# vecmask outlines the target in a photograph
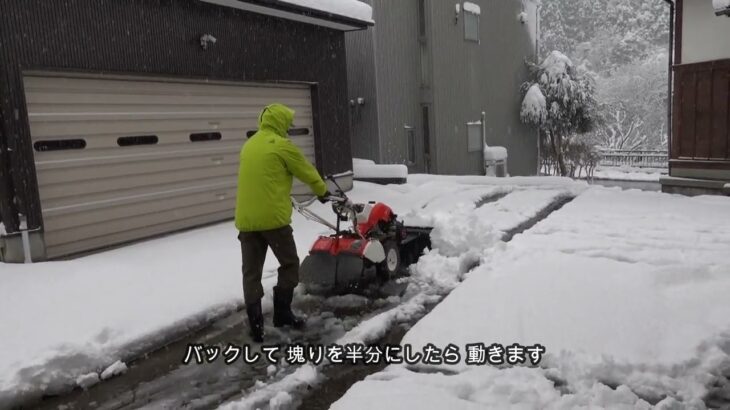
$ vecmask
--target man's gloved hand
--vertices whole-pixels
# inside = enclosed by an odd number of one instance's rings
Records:
[[[323,196],[318,197],[318,200],[322,203],[324,204],[328,202],[329,200],[328,198],[333,195],[328,191],[326,191],[323,195]]]

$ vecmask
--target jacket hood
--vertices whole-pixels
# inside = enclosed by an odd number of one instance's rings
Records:
[[[295,111],[282,104],[273,104],[266,107],[262,112],[259,118],[259,130],[267,129],[273,131],[278,135],[285,138],[288,136],[288,132],[293,122]]]

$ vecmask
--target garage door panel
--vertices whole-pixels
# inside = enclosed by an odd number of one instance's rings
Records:
[[[258,123],[255,119],[245,120],[214,118],[208,119],[190,119],[186,118],[172,119],[103,120],[89,119],[83,121],[77,121],[69,122],[65,121],[55,122],[35,123],[38,137],[80,137],[98,135],[110,135],[114,137],[111,141],[116,142],[117,137],[141,135],[155,135],[159,133],[177,133],[181,140],[188,140],[191,132],[215,132],[216,128],[239,129],[244,133],[258,129]],[[302,128],[312,128],[311,122],[304,122],[296,126]],[[161,139],[159,143],[164,144],[165,140]]]
[[[181,221],[174,221],[166,223],[149,225],[141,228],[119,232],[110,232],[106,235],[88,239],[84,239],[73,242],[54,245],[47,248],[48,258],[54,258],[84,252],[94,249],[99,249],[145,238],[177,231],[191,227],[220,222],[230,219],[230,212],[227,210],[221,212],[201,215]]]
[[[205,191],[197,193],[184,192],[180,194],[162,198],[131,202],[127,204],[114,205],[104,204],[91,208],[84,209],[82,214],[78,208],[73,208],[48,212],[44,219],[44,227],[51,231],[55,231],[97,224],[104,224],[108,222],[138,217],[144,215],[177,210],[189,207],[220,202],[230,203],[235,200],[237,191],[234,185],[214,191]]]
[[[149,213],[144,214],[122,220],[113,220],[102,223],[79,226],[67,229],[46,232],[45,239],[47,246],[51,247],[62,244],[92,238],[102,237],[112,232],[116,233],[143,228],[147,226],[178,221],[182,221],[208,214],[228,211],[235,206],[235,199],[231,200],[177,208],[172,211]],[[228,218],[232,217],[229,212]],[[232,231],[236,229],[232,227]]]
[[[44,209],[44,214],[67,214],[75,212],[83,212],[104,207],[110,207],[170,197],[177,197],[205,192],[211,193],[235,187],[237,182],[235,178],[226,177],[194,182],[184,182],[166,186],[162,189],[151,190],[147,187],[111,192],[105,192],[73,197],[65,197],[43,200],[47,205]]]
[[[273,101],[287,104],[297,111],[296,127],[309,129],[308,135],[293,136],[292,140],[310,160],[314,162],[315,154],[310,87],[305,85],[270,86],[121,79],[105,79],[28,75],[25,79],[32,138],[34,142],[44,141],[35,155],[48,255],[53,257],[91,249],[233,217],[240,150],[249,132],[257,129],[260,109]],[[119,147],[117,139],[122,136],[157,136],[156,144]],[[194,133],[220,133],[220,140],[192,142],[189,136]],[[79,143],[63,144],[57,140],[82,139],[86,145],[81,149],[47,150],[62,147],[79,148]],[[310,189],[297,182],[294,193],[310,193]]]
[[[243,137],[240,141],[231,141],[204,143],[195,143],[196,149],[189,149],[191,144],[185,143],[172,147],[148,146],[144,150],[136,149],[121,150],[117,147],[94,149],[86,149],[82,151],[45,152],[40,155],[36,153],[36,169],[41,170],[60,170],[67,168],[90,166],[128,164],[143,167],[157,160],[179,159],[183,160],[196,157],[213,158],[230,155],[235,152],[237,156],[243,144]]]
[[[237,167],[239,162],[239,156],[236,152],[217,155],[157,159],[159,160],[138,161],[133,163],[125,162],[98,167],[98,165],[80,164],[74,167],[42,169],[38,172],[39,185],[43,187],[54,184],[61,184],[68,181],[79,182],[118,177],[143,177],[149,173],[156,173],[168,171],[182,171],[214,167]]]
[[[108,92],[114,95],[123,95],[133,93],[149,95],[168,95],[235,96],[263,98],[280,98],[293,97],[306,98],[309,94],[309,88],[296,84],[260,84],[201,82],[193,80],[183,81],[172,79],[165,81],[149,78],[132,78],[126,79],[81,77],[41,75],[25,75],[25,88],[30,92],[39,91],[51,93],[55,91],[86,93],[84,90],[92,89],[98,93]]]
[[[238,168],[237,164],[219,167],[208,167],[184,171],[173,171],[150,173],[142,177],[129,178],[125,176],[80,182],[73,181],[48,185],[43,188],[40,199],[49,199],[69,197],[80,197],[91,194],[110,193],[109,196],[113,196],[115,192],[123,192],[131,190],[146,192],[162,190],[167,186],[188,181],[192,184],[200,183],[210,179],[236,176]]]
[[[121,110],[95,113],[92,117],[80,110],[78,112],[48,113],[36,116],[37,122],[65,122],[86,121],[90,119],[97,121],[162,120],[190,120],[223,121],[236,120],[239,124],[241,119],[248,120],[244,123],[247,129],[253,129],[257,127],[260,109],[255,111],[232,110],[228,107],[216,111],[214,107],[207,111],[198,109],[188,110],[142,112],[130,110],[125,112]],[[307,110],[298,110],[295,115],[295,122],[300,125],[299,119],[311,117],[312,113]]]

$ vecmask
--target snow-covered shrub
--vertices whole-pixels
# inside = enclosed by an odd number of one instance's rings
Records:
[[[567,176],[570,171],[565,156],[571,143],[578,143],[577,135],[593,130],[597,117],[597,104],[594,97],[595,87],[593,78],[587,73],[581,73],[567,56],[555,50],[539,65],[528,63],[534,81],[523,84],[524,97],[521,110],[521,121],[534,126],[540,131],[542,145],[551,153],[545,158],[553,158],[555,166],[550,168],[557,170],[560,175]]]

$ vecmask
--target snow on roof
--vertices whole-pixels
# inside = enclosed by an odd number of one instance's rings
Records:
[[[468,2],[464,2],[463,6],[464,10],[464,11],[479,15],[481,14],[481,10],[480,6],[474,3]]]
[[[336,15],[366,22],[372,23],[372,10],[371,6],[357,0],[278,0],[281,2],[329,13]]]

